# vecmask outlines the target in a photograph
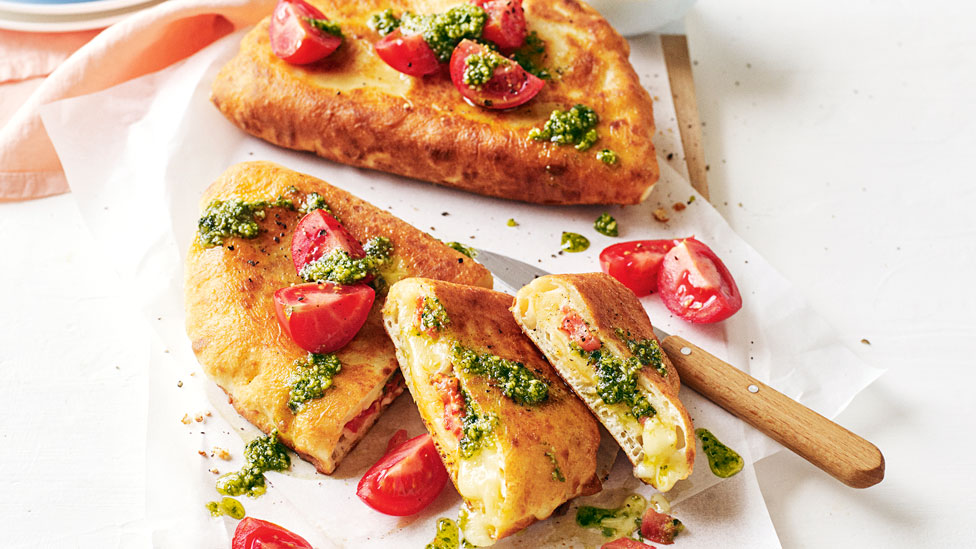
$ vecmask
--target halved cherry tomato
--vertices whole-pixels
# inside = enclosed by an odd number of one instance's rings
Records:
[[[462,417],[464,413],[465,406],[464,401],[461,395],[459,382],[457,378],[452,376],[440,376],[433,380],[433,384],[440,396],[441,400],[444,405],[444,417],[443,421],[445,429],[455,435],[456,438],[460,439],[462,430]]]
[[[269,31],[272,50],[276,55],[288,63],[297,64],[308,64],[323,58],[334,52],[342,44],[342,38],[331,34],[311,25],[307,19],[326,19],[324,14],[316,8],[302,0],[279,0],[273,13]]]
[[[312,283],[292,286],[280,289],[274,293],[275,312],[280,326],[302,349],[314,353],[328,353],[340,349],[353,339],[365,322],[375,298],[375,291],[366,284],[342,285],[327,283]]]
[[[582,318],[579,313],[564,306],[561,311],[564,316],[559,329],[569,335],[571,341],[576,344],[585,351],[593,351],[600,348],[602,344],[599,339],[592,334],[588,326]]]
[[[508,52],[517,49],[523,45],[526,35],[526,21],[522,4],[522,0],[475,0],[474,3],[486,11],[488,18],[482,32],[483,38],[496,44],[500,50]]]
[[[232,542],[232,549],[312,549],[312,545],[303,538],[282,527],[270,522],[245,516],[237,525]]]
[[[654,546],[648,545],[629,538],[619,538],[619,539],[606,543],[601,546],[601,549],[655,549]]]
[[[440,67],[438,58],[420,33],[404,34],[399,28],[385,36],[374,44],[374,48],[381,59],[397,71],[413,76],[422,76],[437,72]]]
[[[439,494],[448,480],[448,474],[438,454],[430,434],[424,434],[407,441],[388,453],[369,469],[359,482],[356,494],[369,506],[382,513],[395,516],[407,516],[419,512],[432,502]]]
[[[472,86],[464,83],[464,74],[468,59],[471,55],[489,53],[490,49],[483,45],[465,38],[455,49],[450,60],[450,75],[455,86],[462,95],[476,105],[493,109],[506,109],[521,105],[532,99],[544,87],[544,81],[526,71],[514,60],[506,59],[496,68],[490,80],[481,86]]]
[[[690,322],[703,323],[717,322],[729,317],[742,307],[742,298],[730,272],[713,251],[704,244],[694,238],[687,238],[678,242],[664,257],[658,279],[658,289],[665,306],[673,313]]]
[[[354,259],[364,258],[366,254],[358,240],[350,234],[336,218],[323,210],[314,210],[303,217],[298,224],[292,238],[291,249],[292,257],[297,273],[307,264],[314,261],[338,248],[344,250]],[[369,282],[369,278],[362,281]]]
[[[642,536],[650,541],[667,545],[673,544],[674,539],[683,528],[681,522],[667,514],[657,512],[652,506],[647,508],[642,518],[640,531]]]
[[[639,297],[647,295],[657,290],[658,273],[665,254],[674,246],[676,240],[642,240],[618,243],[605,248],[600,254],[599,259],[602,271],[612,276],[629,288]]]

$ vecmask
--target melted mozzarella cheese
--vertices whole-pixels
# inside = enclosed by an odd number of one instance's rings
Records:
[[[459,492],[465,500],[465,516],[461,526],[466,540],[478,546],[486,546],[495,543],[499,524],[502,520],[502,507],[505,496],[505,486],[502,456],[496,446],[485,446],[471,458],[459,460],[457,487]]]

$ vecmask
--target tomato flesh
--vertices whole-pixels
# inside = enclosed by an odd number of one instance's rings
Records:
[[[399,429],[392,435],[388,442],[388,445],[386,451],[387,454],[391,452],[396,448],[401,445],[409,439],[408,432],[404,429]]]
[[[324,14],[316,8],[302,0],[279,0],[273,12],[269,30],[272,51],[280,58],[289,63],[296,64],[308,64],[319,60],[333,53],[342,44],[342,38],[331,34],[310,25],[306,19],[325,19]]]
[[[462,432],[462,417],[464,413],[465,406],[460,391],[460,385],[458,379],[453,376],[440,376],[433,381],[444,407],[444,417],[443,422],[445,430],[452,433],[459,440]]]
[[[704,244],[692,237],[680,241],[666,254],[662,262],[658,278],[659,293],[666,307],[674,314],[688,321],[698,323],[709,323],[724,320],[739,310],[742,305],[741,295],[730,272],[714,252]]]
[[[352,340],[365,322],[375,299],[375,291],[366,284],[340,285],[325,282],[296,285],[280,289],[273,295],[276,317],[283,331],[301,348],[312,353],[328,353],[340,349]]]
[[[390,66],[400,72],[413,76],[422,76],[440,71],[440,64],[438,58],[420,33],[416,33],[404,35],[399,27],[385,36],[374,44],[374,48],[379,57]]]
[[[640,240],[620,243],[609,246],[600,253],[599,259],[602,271],[615,278],[631,290],[639,297],[648,295],[658,289],[658,274],[665,255],[669,251],[674,247],[676,240]]]
[[[369,469],[359,482],[356,495],[372,508],[384,514],[396,516],[406,516],[414,514],[424,509],[438,496],[448,479],[448,474],[438,454],[432,438],[429,434],[424,434],[407,441],[392,450]]]
[[[579,313],[564,306],[561,311],[564,316],[559,329],[568,335],[571,341],[576,344],[584,351],[593,351],[600,348],[602,344],[599,339],[593,335],[588,326]]]
[[[237,525],[232,542],[232,549],[312,549],[312,545],[303,538],[284,528],[273,523],[251,517],[245,517]]]
[[[450,74],[452,82],[461,94],[473,104],[490,109],[506,109],[521,105],[532,99],[544,86],[544,81],[526,71],[514,60],[507,59],[495,69],[490,80],[479,86],[472,86],[464,82],[464,74],[468,58],[475,54],[491,52],[486,46],[470,40],[465,39],[455,48],[450,61]]]
[[[601,546],[601,549],[655,549],[653,546],[639,542],[630,538],[619,538],[619,539],[606,543]]]
[[[344,250],[354,259],[359,259],[365,257],[365,252],[362,246],[335,217],[323,210],[314,210],[303,217],[298,224],[292,238],[291,253],[296,272],[300,272],[305,265],[318,259],[336,249]],[[368,278],[362,282],[369,282]]]
[[[648,507],[642,518],[640,531],[642,536],[650,541],[667,545],[673,544],[674,539],[683,528],[680,522],[667,514],[658,512],[652,507]]]
[[[475,4],[484,9],[488,16],[482,34],[483,38],[496,44],[500,50],[508,52],[523,46],[527,32],[525,15],[521,0],[475,0]]]

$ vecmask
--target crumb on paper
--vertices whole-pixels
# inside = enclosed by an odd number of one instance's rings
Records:
[[[178,389],[179,388],[182,388],[183,384],[183,383],[180,379],[177,384]]]
[[[216,468],[212,468],[208,471],[215,475],[219,475],[220,473],[218,469]]]
[[[682,211],[686,209],[686,205],[684,203],[680,202],[675,202],[672,207],[675,211]]]
[[[211,457],[216,457],[220,459],[226,461],[230,461],[231,457],[230,453],[225,449],[219,447],[215,447],[211,453]]]
[[[185,414],[181,420],[182,423],[186,425],[190,424],[192,420],[191,419],[189,415],[190,414]]]
[[[208,455],[205,451],[201,450],[199,450],[198,453],[200,456],[205,458],[209,456]]]
[[[692,204],[696,199],[695,195],[692,195],[688,198],[687,203],[688,205]]]
[[[212,417],[212,415],[210,411],[208,411],[204,414],[205,416],[206,417]]]
[[[870,341],[868,339],[864,338],[863,338],[859,341],[863,344],[867,345],[871,345]]]
[[[204,421],[204,417],[203,414],[197,414],[194,418],[195,421],[199,423]]]
[[[656,220],[663,223],[669,221],[670,218],[667,212],[664,208],[658,207],[660,208],[655,209],[652,214],[655,219]]]

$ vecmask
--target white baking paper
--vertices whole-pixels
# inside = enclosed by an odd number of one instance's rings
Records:
[[[203,189],[233,163],[248,160],[271,160],[342,187],[443,240],[454,240],[532,262],[553,273],[598,271],[598,251],[617,241],[695,236],[713,248],[732,271],[745,299],[743,309],[730,319],[716,325],[691,325],[671,316],[654,295],[642,300],[655,325],[692,341],[831,418],[880,373],[858,360],[796,291],[728,227],[722,217],[688,185],[659,39],[651,35],[632,40],[632,62],[654,99],[661,181],[644,205],[627,207],[566,207],[540,206],[482,197],[400,177],[334,164],[308,154],[284,150],[250,137],[229,123],[208,101],[210,82],[221,64],[236,51],[239,32],[172,67],[100,93],[59,102],[44,108],[43,117],[85,221],[130,288],[132,305],[145,312],[158,337],[151,355],[147,470],[148,510],[156,547],[227,547],[236,521],[210,518],[202,506],[218,496],[213,486],[217,475],[240,467],[243,443],[258,433],[234,412],[219,389],[201,373],[183,329],[182,259],[196,228],[198,199]],[[428,510],[411,518],[388,518],[367,508],[355,497],[355,486],[362,473],[380,456],[392,431],[405,427],[412,436],[424,430],[409,394],[400,398],[331,476],[320,475],[295,456],[289,473],[268,473],[270,490],[259,499],[242,498],[249,514],[287,526],[321,547],[388,547],[421,547],[433,537],[437,517],[456,517],[459,498],[450,486]],[[778,450],[776,444],[688,389],[680,394],[697,426],[706,427],[742,454],[749,464],[741,474],[719,485],[701,456],[693,476],[668,493],[676,514],[689,528],[677,542],[683,546],[779,546],[750,464]],[[500,543],[497,547],[596,546],[607,540],[574,526],[572,508],[566,515],[545,520]],[[619,458],[603,492],[581,501],[616,507],[629,492],[654,493],[634,479],[624,459]],[[563,230],[585,234],[593,245],[583,254],[558,253]],[[608,238],[593,231],[593,219],[606,210],[619,220],[620,238]],[[669,223],[656,222],[650,213],[660,206],[671,212]],[[215,446],[229,450],[234,459],[228,462],[210,455]],[[677,201],[688,204],[680,213],[670,207]]]

